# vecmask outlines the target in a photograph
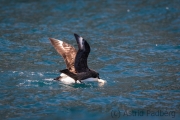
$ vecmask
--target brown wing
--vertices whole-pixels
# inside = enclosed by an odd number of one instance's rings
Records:
[[[65,42],[61,41],[57,39],[51,38],[49,38],[52,44],[56,50],[63,58],[66,64],[67,69],[71,72],[75,73],[75,70],[74,63],[77,52],[75,48],[69,44]]]

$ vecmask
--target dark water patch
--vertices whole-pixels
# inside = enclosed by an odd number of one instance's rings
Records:
[[[152,119],[179,119],[179,86],[180,78],[179,67],[180,61],[179,30],[179,2],[175,0],[171,1],[155,1],[157,0],[140,1],[101,1],[71,1],[67,0],[57,1],[52,1],[48,0],[44,1],[25,1],[19,0],[15,1],[1,0],[0,9],[0,24],[1,28],[0,35],[0,77],[0,119],[81,119]],[[59,75],[59,70],[66,68],[63,59],[55,50],[48,39],[50,37],[60,39],[69,43],[77,48],[73,33],[77,33],[85,38],[91,46],[91,52],[88,59],[88,63],[89,67],[99,72],[101,78],[108,81],[103,87],[96,83],[78,84],[64,84],[59,81],[52,80]],[[175,118],[172,116],[155,116],[144,114],[144,116],[122,116],[127,111],[130,113],[136,110],[147,112],[149,110],[156,112],[159,110],[176,111]],[[121,114],[120,118],[114,118],[113,111]]]

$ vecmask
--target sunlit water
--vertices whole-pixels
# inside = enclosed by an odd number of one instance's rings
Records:
[[[42,0],[38,1],[34,0],[25,1],[21,0],[1,0],[0,7],[0,77],[0,119],[59,119],[63,118],[70,119],[129,119],[178,119],[180,108],[180,5],[179,0],[167,0],[159,1],[155,0],[119,1],[111,0],[107,1],[103,0],[95,1],[71,1],[67,0],[61,1]],[[52,80],[59,75],[59,70],[66,67],[61,56],[58,55],[48,39],[50,37],[60,39],[69,43],[77,48],[76,42],[73,33],[76,33],[84,37],[89,43],[91,47],[91,52],[88,59],[88,63],[89,67],[99,72],[101,78],[107,81],[106,85],[100,86],[96,83],[78,84],[65,84]],[[168,114],[158,114],[158,110],[163,113],[168,112]]]

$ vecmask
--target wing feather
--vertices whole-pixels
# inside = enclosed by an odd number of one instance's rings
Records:
[[[79,47],[75,60],[75,69],[77,73],[84,72],[90,71],[89,70],[87,63],[87,59],[90,52],[90,47],[86,40],[79,36],[80,35],[74,34],[75,37],[78,45],[78,49]]]
[[[76,72],[75,69],[74,65],[75,61],[75,59],[77,52],[75,48],[69,44],[60,40],[52,38],[49,38],[49,39],[56,50],[63,58],[66,64],[67,69],[71,72],[75,73]]]

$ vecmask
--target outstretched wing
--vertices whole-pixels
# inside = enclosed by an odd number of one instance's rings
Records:
[[[86,40],[79,36],[80,35],[74,34],[75,37],[78,45],[79,50],[78,51],[76,55],[75,62],[75,69],[77,73],[84,72],[90,71],[89,70],[87,63],[87,59],[90,52],[90,47]]]
[[[69,44],[65,42],[61,41],[57,39],[51,38],[49,38],[49,39],[56,50],[63,58],[66,64],[67,69],[71,72],[75,73],[76,72],[75,69],[74,65],[75,61],[75,59],[77,52],[75,48]]]

